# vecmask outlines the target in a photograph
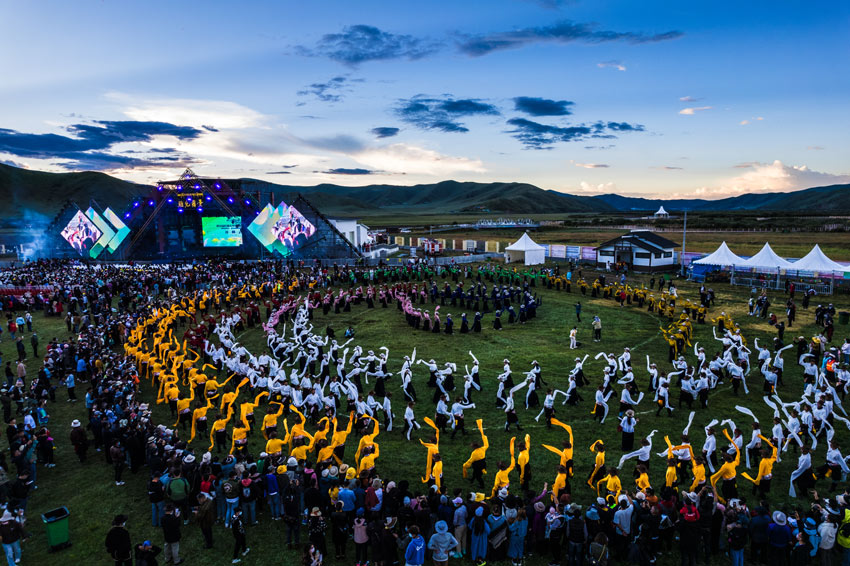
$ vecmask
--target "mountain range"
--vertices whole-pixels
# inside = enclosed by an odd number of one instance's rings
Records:
[[[830,213],[850,211],[850,184],[818,187],[793,192],[747,194],[719,200],[690,199],[670,200],[637,198],[611,194],[591,196],[572,195],[519,182],[497,182],[487,183],[448,181],[410,186],[372,185],[353,187],[330,184],[307,186],[275,184],[253,179],[242,179],[242,187],[247,190],[274,194],[277,199],[291,199],[297,193],[304,194],[317,208],[330,215],[353,216],[440,214],[463,213],[469,214],[488,213],[516,215],[584,213],[652,213],[662,205],[672,214],[681,211],[822,211]],[[0,195],[5,206],[0,207],[0,234],[46,227],[68,199],[84,209],[92,199],[102,207],[111,206],[117,211],[123,210],[132,199],[144,196],[151,188],[96,172],[52,173],[27,170],[0,163]]]

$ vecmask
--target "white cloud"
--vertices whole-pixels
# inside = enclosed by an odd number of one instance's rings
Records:
[[[749,170],[723,182],[717,187],[702,187],[695,192],[696,196],[709,197],[720,197],[733,196],[745,193],[772,192],[788,192],[817,186],[846,183],[850,183],[850,175],[841,175],[823,172],[815,171],[804,165],[795,166],[787,165],[777,159],[772,163],[762,163],[742,164]]]
[[[371,168],[392,173],[423,174],[437,177],[457,172],[472,172],[479,173],[487,171],[482,162],[476,159],[443,155],[435,151],[404,143],[395,143],[387,146],[368,148],[350,155],[352,159]]]
[[[132,120],[149,121],[162,121],[184,126],[191,126],[199,128],[206,126],[218,129],[240,129],[265,127],[269,118],[250,108],[231,101],[167,98],[144,98],[118,92],[111,92],[104,95],[107,99],[125,106],[123,113]]]
[[[679,98],[680,101],[685,102],[695,102],[699,100],[701,100],[701,98],[697,98],[690,96],[684,96]]]
[[[743,120],[738,123],[741,125],[748,125],[750,123],[749,120]]]
[[[574,194],[585,194],[592,195],[616,192],[617,188],[616,183],[610,182],[595,184],[581,181],[577,190],[570,190],[564,191]]]
[[[572,162],[576,167],[580,167],[588,169],[609,168],[609,164],[595,163],[588,163]]]
[[[613,68],[619,71],[626,71],[627,67],[620,61],[613,60],[609,61],[597,63],[597,67],[602,68]]]
[[[713,108],[712,106],[704,106],[700,107],[691,107],[685,108],[679,111],[679,114],[684,115],[693,115],[697,112],[702,111],[709,110]]]

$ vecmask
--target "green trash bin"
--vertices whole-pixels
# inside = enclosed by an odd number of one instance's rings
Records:
[[[842,325],[847,325],[850,321],[850,312],[846,311],[840,311],[839,314],[839,323]]]
[[[71,546],[69,539],[69,520],[70,512],[65,506],[48,511],[41,516],[45,525],[48,545],[51,552]]]

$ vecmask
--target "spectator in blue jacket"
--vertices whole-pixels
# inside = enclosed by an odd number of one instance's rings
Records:
[[[418,526],[413,525],[409,527],[408,532],[412,538],[408,544],[405,553],[405,566],[422,566],[425,561],[425,554],[426,544],[424,539],[420,534]]]

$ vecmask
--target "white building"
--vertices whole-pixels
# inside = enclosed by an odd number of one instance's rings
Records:
[[[604,243],[596,248],[597,256],[597,266],[604,267],[609,264],[613,266],[618,263],[627,264],[630,270],[639,271],[664,271],[673,269],[676,260],[674,250],[678,244],[647,230],[636,230]]]
[[[353,245],[359,250],[362,250],[365,245],[373,243],[368,233],[369,228],[365,225],[359,223],[356,219],[338,218],[328,217],[329,222]]]

